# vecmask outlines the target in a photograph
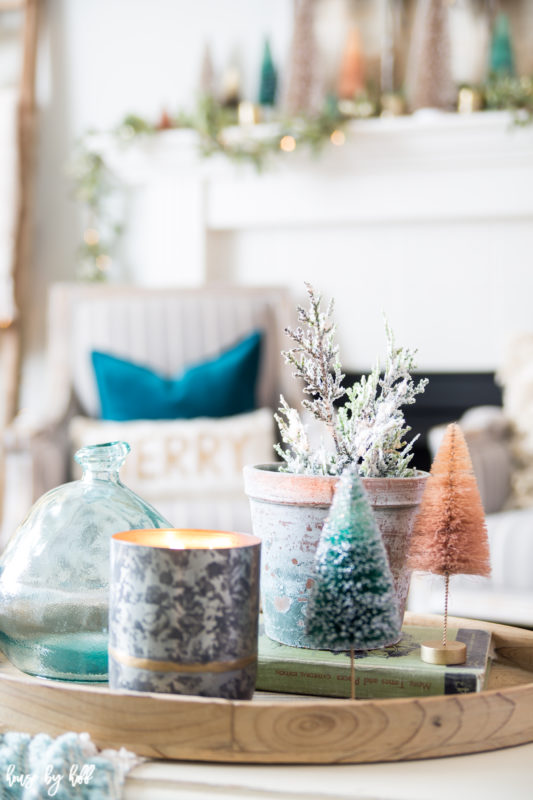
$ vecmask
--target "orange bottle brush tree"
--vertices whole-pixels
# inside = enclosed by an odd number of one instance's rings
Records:
[[[447,641],[447,628],[449,585],[450,576],[458,574],[490,576],[490,557],[484,512],[467,445],[461,430],[454,422],[448,426],[432,466],[412,535],[409,562],[413,569],[444,576],[445,582],[445,593],[442,643],[433,642],[422,645],[422,658],[427,661],[444,664],[461,663],[466,659],[466,647],[460,643]]]

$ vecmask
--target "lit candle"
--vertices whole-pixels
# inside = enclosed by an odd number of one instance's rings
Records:
[[[254,690],[257,659],[257,628],[259,604],[259,573],[260,539],[246,534],[217,531],[161,529],[129,531],[113,535],[111,546],[111,578],[109,640],[109,679],[111,688],[212,696],[234,699],[250,699]]]

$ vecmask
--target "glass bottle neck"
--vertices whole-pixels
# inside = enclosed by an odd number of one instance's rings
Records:
[[[89,466],[84,466],[81,479],[85,482],[102,481],[117,483],[120,483],[120,481],[118,469],[113,469],[99,468],[93,465]]]
[[[102,444],[93,445],[84,447],[77,451],[74,457],[82,468],[82,480],[88,482],[96,480],[119,483],[119,469],[124,462],[126,456],[130,449],[127,443],[118,441]]]

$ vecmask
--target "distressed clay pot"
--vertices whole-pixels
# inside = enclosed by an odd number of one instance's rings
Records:
[[[306,605],[312,585],[313,561],[321,530],[328,514],[337,481],[337,477],[300,475],[279,472],[277,463],[244,467],[244,480],[245,492],[250,500],[253,530],[263,541],[261,592],[265,631],[269,637],[284,644],[301,647],[316,647],[311,637],[305,634],[304,623]],[[368,494],[387,552],[394,581],[400,615],[403,620],[411,573],[405,565],[415,516],[429,473],[418,472],[413,478],[363,478],[362,482]]]

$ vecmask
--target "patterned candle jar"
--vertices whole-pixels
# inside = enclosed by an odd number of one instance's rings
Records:
[[[111,688],[153,692],[165,692],[236,699],[250,699],[254,691],[257,661],[257,634],[259,603],[260,540],[252,535],[214,531],[162,529],[130,531],[114,534],[111,544],[111,582],[109,632],[109,682]]]

